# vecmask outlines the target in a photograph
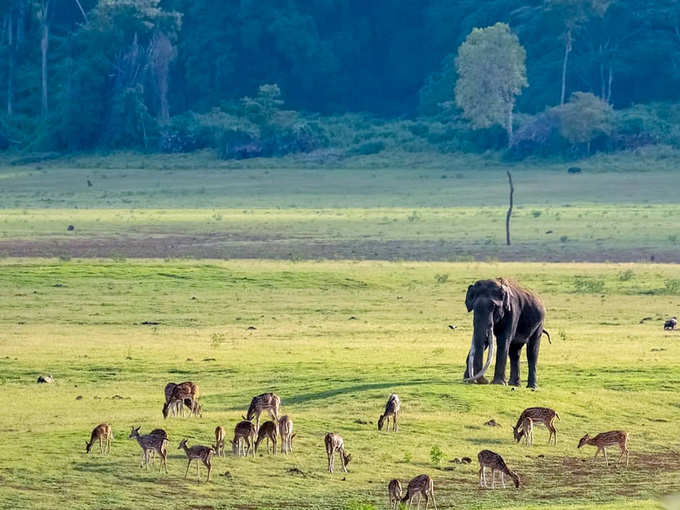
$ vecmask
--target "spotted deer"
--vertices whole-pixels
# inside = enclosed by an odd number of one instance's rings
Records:
[[[429,499],[431,496],[435,510],[437,509],[434,493],[433,482],[430,476],[425,474],[421,475],[417,476],[410,481],[407,487],[406,495],[401,500],[402,504],[408,501],[408,505],[409,509],[416,494],[419,496],[418,503],[418,509],[422,498],[424,496],[426,504],[425,509],[427,510],[429,503]]]
[[[618,445],[621,453],[617,463],[620,462],[625,454],[627,467],[629,464],[628,435],[625,431],[618,430],[601,433],[591,438],[588,434],[581,438],[578,444],[578,449],[585,445],[592,445],[598,447],[594,457],[596,459],[600,451],[602,451],[607,466],[608,464],[608,460],[606,448],[614,445]]]
[[[292,448],[293,440],[296,435],[293,431],[293,420],[287,415],[285,415],[279,419],[279,432],[281,439],[281,453],[283,454],[292,453],[293,449]]]
[[[252,421],[254,417],[256,420],[256,430],[259,430],[260,424],[260,414],[264,411],[268,411],[273,420],[278,423],[280,410],[281,400],[275,393],[265,393],[257,396],[252,399],[246,416],[242,416],[243,420]]]
[[[385,423],[389,431],[389,420],[392,416],[393,424],[393,431],[397,432],[398,428],[398,416],[400,409],[400,400],[397,394],[391,394],[388,399],[386,404],[384,413],[379,416],[378,423],[378,430],[382,430]]]
[[[170,394],[169,399],[166,392],[166,402],[163,407],[162,411],[164,419],[165,417],[166,419],[170,411],[174,406],[180,406],[184,416],[184,410],[182,405],[186,399],[190,399],[191,405],[190,403],[191,414],[195,414],[193,409],[197,409],[198,403],[199,389],[198,385],[189,381],[175,385]],[[168,387],[166,384],[166,391]]]
[[[525,416],[525,417],[520,426],[522,435],[524,436],[525,445],[529,446],[533,446],[534,433],[533,420],[530,416]]]
[[[183,402],[176,400],[172,401],[172,406],[171,401],[174,389],[176,388],[177,384],[173,382],[169,382],[164,388],[165,400],[165,404],[168,405],[168,410],[170,415],[173,416],[180,414],[180,412],[183,412]]]
[[[401,483],[398,479],[394,479],[389,482],[388,486],[389,504],[391,509],[396,510],[399,508],[400,503],[402,495],[402,487]]]
[[[249,452],[252,452],[252,456],[255,457],[254,449],[254,445],[256,433],[255,425],[251,422],[245,420],[238,423],[235,427],[234,434],[234,438],[232,441],[232,451],[235,456],[241,456],[241,452],[243,449],[243,456],[247,456]]]
[[[221,426],[217,426],[215,429],[215,442],[214,448],[217,456],[224,456],[224,444],[226,433],[225,429]]]
[[[144,467],[148,470],[151,450],[158,454],[161,458],[161,463],[167,474],[167,453],[166,448],[168,440],[166,435],[156,434],[140,435],[139,433],[140,427],[131,427],[131,431],[128,438],[136,440],[142,449],[144,454],[141,466],[139,467]]]
[[[101,454],[110,453],[110,447],[113,436],[112,430],[110,424],[103,423],[96,426],[91,433],[90,442],[86,441],[86,453],[89,453],[95,441],[98,440]]]
[[[342,468],[345,473],[347,472],[347,466],[351,460],[351,454],[347,453],[344,448],[344,441],[342,437],[334,433],[327,433],[324,440],[325,444],[325,447],[328,459],[328,471],[333,474],[334,470],[334,456],[335,452],[339,452],[341,460]]]
[[[211,462],[211,458],[215,451],[212,447],[199,445],[188,447],[187,444],[187,439],[183,439],[179,444],[178,449],[183,449],[188,459],[187,468],[185,472],[185,480],[187,477],[189,468],[192,461],[196,460],[197,472],[197,480],[200,484],[200,465],[199,461],[205,465],[208,471],[206,482],[210,480],[210,476],[212,467]]]
[[[273,454],[276,455],[276,447],[277,443],[278,429],[277,422],[271,421],[266,421],[261,426],[258,431],[258,435],[256,440],[254,450],[256,454],[260,443],[266,439],[267,443],[267,453],[269,453],[269,444],[271,440],[273,447]]]
[[[169,437],[167,433],[164,429],[157,429],[152,430],[148,435],[152,435],[159,436],[169,441]],[[150,456],[150,461],[154,466],[156,458],[155,451],[154,449],[149,452]],[[143,462],[145,454],[146,453],[142,452],[142,462]]]
[[[532,422],[532,425],[543,425],[549,430],[549,438],[548,443],[551,444],[551,440],[556,446],[557,438],[557,431],[554,425],[555,419],[560,419],[558,413],[552,409],[544,407],[532,407],[524,410],[519,417],[515,426],[513,426],[513,431],[514,439],[519,443],[524,433],[522,429],[522,424],[527,417],[531,418]]]
[[[514,482],[516,488],[519,488],[520,484],[520,479],[518,475],[509,469],[503,458],[498,454],[489,450],[481,450],[478,455],[478,459],[480,466],[479,475],[481,487],[488,487],[485,469],[490,467],[492,476],[492,484],[491,488],[495,490],[495,475],[497,471],[501,473],[501,481],[503,488],[505,488],[504,475],[507,474]]]

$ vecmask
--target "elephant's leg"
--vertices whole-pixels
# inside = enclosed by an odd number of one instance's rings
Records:
[[[510,368],[510,377],[509,384],[513,386],[520,386],[520,355],[523,344],[519,343],[512,343],[509,348]]]
[[[507,358],[508,356],[509,343],[512,336],[507,332],[502,332],[497,337],[497,348],[495,368],[494,377],[491,384],[499,384],[503,385],[507,384],[505,378]]]
[[[528,376],[527,387],[535,389],[537,386],[536,369],[539,352],[540,342],[542,332],[542,328],[539,328],[531,337],[527,345]]]

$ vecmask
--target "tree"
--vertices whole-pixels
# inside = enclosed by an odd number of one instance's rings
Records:
[[[508,146],[512,144],[513,112],[516,98],[524,87],[528,86],[525,63],[526,54],[516,35],[512,33],[508,25],[503,23],[498,23],[483,29],[475,28],[459,48],[456,60],[456,69],[459,77],[455,86],[455,95],[456,103],[463,111],[463,115],[470,120],[474,128],[485,128],[499,123],[507,130]]]
[[[591,93],[581,92],[576,92],[571,95],[569,102],[562,106],[556,108],[560,121],[560,133],[573,144],[580,143],[587,143],[587,153],[590,154],[590,145],[593,139],[600,135],[610,135],[613,125],[613,108],[604,100]]]

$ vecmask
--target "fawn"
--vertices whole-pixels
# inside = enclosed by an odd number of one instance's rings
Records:
[[[520,484],[519,476],[508,468],[504,460],[500,455],[489,450],[481,450],[478,455],[478,459],[480,466],[479,474],[480,482],[480,486],[484,487],[488,487],[485,471],[486,468],[490,468],[492,472],[492,489],[495,489],[495,474],[497,470],[501,473],[501,480],[503,488],[505,488],[504,475],[507,474],[514,482],[516,488],[519,488]]]
[[[533,420],[530,416],[526,416],[520,425],[522,434],[524,438],[525,445],[533,446],[534,430],[533,424]]]
[[[388,486],[389,504],[391,509],[396,510],[399,508],[400,501],[402,496],[402,485],[398,479],[394,479],[389,482]]]
[[[103,423],[98,425],[92,430],[90,440],[88,443],[86,440],[86,453],[89,453],[96,439],[99,441],[100,451],[101,454],[110,453],[110,446],[113,435],[111,427],[109,424]]]
[[[260,443],[266,438],[267,442],[267,453],[269,453],[269,445],[270,439],[273,444],[273,454],[276,455],[276,449],[278,429],[277,423],[273,421],[268,421],[263,423],[258,432],[257,438],[255,442],[254,453],[256,453]]]
[[[232,451],[235,456],[241,456],[242,449],[240,445],[244,444],[243,451],[246,457],[251,450],[253,457],[255,456],[254,449],[254,445],[256,433],[255,426],[251,421],[241,421],[236,426],[234,432],[234,440],[232,440]]]
[[[351,454],[347,453],[344,448],[344,441],[340,435],[333,433],[327,433],[324,440],[325,444],[325,447],[328,459],[328,471],[333,474],[334,466],[334,453],[339,451],[341,460],[342,468],[345,473],[348,472],[346,467],[352,459]]]
[[[144,454],[141,467],[145,466],[148,471],[150,451],[154,451],[160,455],[161,459],[161,463],[167,474],[167,456],[166,445],[168,440],[166,435],[156,434],[140,435],[139,433],[140,427],[131,427],[131,431],[128,438],[136,440],[142,449]]]
[[[169,386],[174,383],[167,384],[165,390],[166,403],[164,404],[162,409],[163,417],[166,418],[172,409],[176,410],[177,406],[181,407],[182,415],[184,415],[184,411],[183,404],[187,398],[191,400],[189,406],[192,414],[197,414],[194,409],[198,409],[198,403],[199,389],[198,385],[190,381],[177,384],[173,387]],[[168,391],[170,387],[172,391]]]
[[[196,460],[197,472],[197,480],[200,484],[200,465],[199,460],[207,467],[208,471],[206,482],[210,480],[210,476],[212,467],[211,462],[211,456],[216,452],[212,447],[197,445],[190,447],[187,446],[187,439],[183,439],[179,444],[178,449],[183,449],[187,455],[188,463],[185,475],[186,480],[190,465],[193,460]]]
[[[287,415],[285,415],[279,419],[279,433],[281,437],[281,453],[283,454],[292,453],[292,447],[293,439],[296,435],[293,431],[293,420]]]
[[[388,399],[386,404],[384,413],[379,416],[378,423],[378,430],[382,430],[386,420],[388,429],[389,431],[389,420],[391,416],[393,420],[393,431],[397,432],[398,428],[397,420],[398,422],[398,414],[400,410],[400,400],[397,394],[391,394]]]
[[[281,400],[275,393],[265,393],[257,396],[252,399],[246,416],[242,416],[243,420],[251,421],[256,417],[256,430],[259,430],[260,422],[260,414],[264,411],[268,411],[274,421],[278,424]]]
[[[217,426],[215,429],[215,439],[216,443],[214,446],[217,456],[224,456],[224,449],[225,433],[226,435],[225,429],[221,426]]]
[[[542,407],[532,407],[524,410],[518,419],[517,424],[513,428],[514,439],[519,443],[523,435],[522,424],[527,416],[532,419],[533,423],[532,425],[544,425],[549,431],[549,445],[554,437],[554,443],[556,446],[557,436],[557,431],[554,425],[555,418],[560,419],[559,415],[553,409]]]
[[[419,509],[420,501],[424,496],[426,503],[425,509],[427,510],[429,503],[429,499],[431,496],[435,510],[437,509],[434,493],[433,482],[430,476],[424,474],[417,476],[410,481],[407,487],[406,495],[401,500],[402,504],[408,501],[410,509],[412,501],[416,494],[419,494],[418,505]]]
[[[620,462],[624,455],[626,456],[626,466],[629,466],[629,452],[627,444],[628,440],[628,434],[624,431],[617,430],[601,433],[591,438],[588,434],[581,438],[578,445],[578,449],[587,444],[598,447],[594,457],[595,459],[601,450],[602,451],[605,459],[606,465],[608,465],[608,460],[606,448],[618,444],[621,454],[616,463]]]

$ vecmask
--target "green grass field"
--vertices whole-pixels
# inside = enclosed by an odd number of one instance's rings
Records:
[[[571,177],[556,168],[512,167],[517,188],[512,247],[503,246],[506,187],[503,165],[475,161],[415,170],[189,168],[132,168],[104,158],[75,169],[61,165],[0,168],[0,387],[0,438],[0,507],[41,509],[266,508],[370,509],[387,507],[387,482],[427,473],[433,476],[438,507],[475,509],[592,508],[660,508],[661,498],[680,491],[680,332],[663,332],[663,320],[680,309],[680,265],[648,262],[680,262],[676,232],[680,207],[670,191],[677,180],[665,165],[643,174],[582,165],[587,173]],[[464,306],[465,290],[475,279],[502,276],[515,278],[544,297],[553,344],[541,344],[537,391],[461,383],[473,323]],[[178,442],[210,444],[218,423],[231,433],[254,395],[269,390],[281,395],[283,411],[293,418],[297,435],[292,456],[216,459],[210,484],[183,479],[186,460]],[[560,415],[557,446],[547,446],[547,431],[538,428],[534,448],[513,443],[511,426],[525,406],[553,406]],[[162,426],[169,432],[169,475],[139,469],[140,449],[128,436],[131,426],[141,426],[143,432]],[[630,467],[593,462],[594,448],[576,449],[579,437],[616,428],[630,433]],[[491,491],[478,488],[476,454],[485,447],[499,452],[522,479],[523,488]],[[199,383],[204,417],[162,419],[163,385],[187,380]],[[327,474],[323,437],[328,430],[340,433],[354,458],[348,474]],[[398,433],[377,432],[376,421],[390,392],[399,393],[403,410]],[[109,422],[115,434],[111,455],[85,454],[84,443],[95,424]],[[36,377],[49,372],[56,378],[54,385],[36,385]],[[471,466],[449,462],[468,455]],[[502,426],[484,426],[492,418]],[[433,460],[432,448],[444,452]]]

